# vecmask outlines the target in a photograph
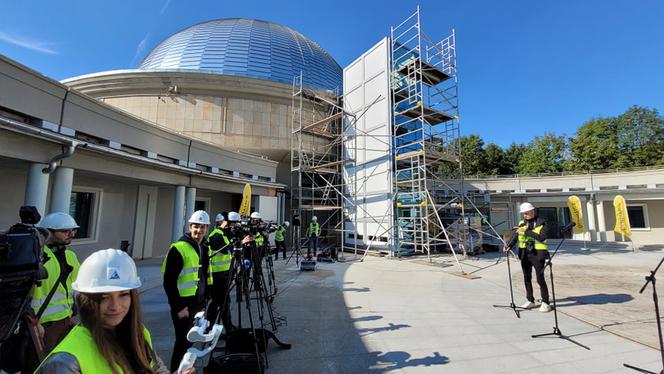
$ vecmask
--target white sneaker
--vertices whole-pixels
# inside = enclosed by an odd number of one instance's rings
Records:
[[[540,312],[546,313],[551,311],[552,309],[550,305],[546,303],[542,302],[540,306],[539,311]]]
[[[520,306],[519,308],[526,309],[530,309],[536,307],[536,304],[533,302],[527,301],[527,302]]]

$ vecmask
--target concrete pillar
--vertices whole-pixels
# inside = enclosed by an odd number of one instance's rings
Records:
[[[172,242],[177,241],[183,233],[184,227],[185,203],[185,186],[177,186],[175,192],[173,214],[172,238]]]
[[[604,211],[604,205],[602,200],[598,200],[597,203],[597,223],[598,241],[605,242],[606,242],[607,238],[606,237],[606,229]]]
[[[595,211],[595,206],[594,201],[590,199],[586,201],[586,210],[585,215],[587,218],[587,222],[588,240],[592,242],[596,240],[596,234]]]
[[[63,167],[58,167],[54,173],[54,179],[51,197],[50,212],[62,212],[69,213],[73,181],[74,169]]]
[[[46,203],[48,191],[49,179],[49,174],[42,173],[42,169],[47,167],[49,165],[36,163],[30,163],[28,171],[27,180],[24,201],[24,205],[28,205],[35,206],[40,214],[45,217],[46,213]]]
[[[194,213],[195,209],[196,192],[196,188],[191,187],[187,187],[186,190],[185,216],[185,220],[188,220],[190,216]]]

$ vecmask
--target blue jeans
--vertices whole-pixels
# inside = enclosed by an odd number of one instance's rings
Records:
[[[316,236],[310,236],[309,239],[307,252],[307,256],[309,256],[312,248],[313,246],[313,255],[315,258],[318,244],[318,237]]]

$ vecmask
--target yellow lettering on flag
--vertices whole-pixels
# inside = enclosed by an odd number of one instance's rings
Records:
[[[581,203],[580,198],[574,195],[569,197],[567,203],[570,213],[572,219],[575,224],[574,229],[575,233],[581,233],[585,232],[585,228],[583,222],[583,217]]]
[[[250,215],[251,203],[251,188],[249,183],[246,183],[243,192],[243,198],[238,213],[243,217],[247,217]]]
[[[617,195],[613,200],[616,222],[614,229],[615,233],[619,233],[628,238],[631,239],[631,228],[630,224],[625,200],[621,195]]]

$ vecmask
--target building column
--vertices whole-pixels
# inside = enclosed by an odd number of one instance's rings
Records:
[[[30,205],[36,207],[40,215],[45,216],[46,214],[46,203],[48,191],[49,179],[49,174],[42,173],[42,169],[49,166],[45,164],[31,163],[28,170],[27,180],[24,201],[24,205]]]
[[[604,205],[602,199],[597,202],[597,224],[598,228],[597,229],[598,237],[597,241],[606,242],[607,238],[606,237],[606,229],[604,211]]]
[[[54,179],[51,197],[50,212],[62,212],[69,213],[73,181],[74,169],[65,167],[58,167],[54,173]]]
[[[196,189],[197,188],[191,187],[187,187],[186,190],[186,197],[185,210],[186,208],[185,215],[185,219],[189,219],[194,212],[195,211]]]
[[[595,207],[594,200],[588,199],[586,202],[586,210],[585,214],[587,218],[587,222],[588,240],[592,242],[596,240],[595,235],[596,237],[596,233],[595,212]]]
[[[176,242],[180,238],[183,233],[184,227],[185,201],[185,186],[177,186],[175,192],[173,214],[172,238],[172,242]]]

